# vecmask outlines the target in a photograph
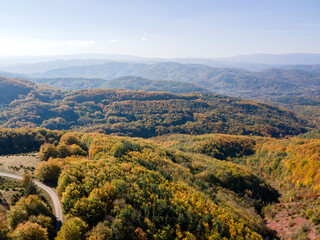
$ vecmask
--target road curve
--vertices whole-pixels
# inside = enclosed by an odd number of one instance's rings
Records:
[[[63,221],[63,215],[61,206],[60,201],[55,191],[51,188],[40,182],[39,181],[33,180],[34,183],[39,187],[45,191],[49,194],[52,200],[54,207],[55,214],[57,221],[57,230],[59,230]],[[22,176],[17,175],[15,174],[0,172],[0,176],[12,178],[20,180],[22,180]]]

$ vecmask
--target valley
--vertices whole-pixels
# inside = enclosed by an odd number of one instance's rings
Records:
[[[52,1],[30,0],[1,0],[0,8],[0,240],[320,240],[320,0],[272,0],[264,1],[178,0],[148,1],[58,0]]]
[[[69,67],[57,69],[53,66],[63,66],[63,62],[50,62],[28,66],[18,66],[25,72],[9,73],[4,72],[0,80],[0,155],[0,169],[21,175],[30,174],[31,178],[53,187],[57,192],[65,220],[55,237],[53,210],[48,211],[46,205],[39,200],[40,192],[23,190],[20,184],[7,190],[13,201],[5,200],[0,212],[3,239],[14,239],[23,232],[42,234],[40,239],[243,239],[317,239],[320,234],[320,197],[319,138],[318,89],[320,77],[316,65],[308,67],[297,65],[254,71],[232,68],[216,68],[199,64],[165,62],[157,63],[132,63],[94,60],[95,65],[87,65],[91,60],[82,61],[68,61]],[[28,205],[31,200],[43,205],[42,212],[28,212]],[[13,225],[12,214],[5,212],[27,211]],[[46,72],[32,73],[41,66]],[[18,189],[19,193],[12,197]]]

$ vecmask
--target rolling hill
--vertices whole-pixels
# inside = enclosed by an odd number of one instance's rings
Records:
[[[48,85],[42,84],[37,84],[33,82],[28,80],[18,79],[12,78],[0,77],[0,104],[7,104],[14,100],[21,98],[19,97],[24,97],[28,96],[29,93],[34,92],[38,93],[39,94],[50,94],[58,89],[55,89],[55,88]]]
[[[59,88],[68,90],[83,89],[101,88],[102,84],[107,80],[102,79],[98,79],[80,78],[32,78],[30,80],[36,83],[41,83],[50,85]]]
[[[149,137],[171,133],[180,133],[197,134],[221,132],[235,134],[249,134],[278,137],[288,135],[293,135],[305,132],[313,125],[289,111],[265,104],[238,98],[227,97],[213,94],[174,94],[170,93],[104,89],[78,90],[68,92],[38,89],[38,85],[31,82],[12,79],[7,79],[1,90],[4,94],[1,104],[0,124],[4,127],[18,127],[25,126],[34,127],[39,126],[51,129],[81,129],[87,131],[97,131],[132,136]],[[12,96],[11,103],[6,96],[6,90],[11,87],[16,89],[16,80],[22,85],[20,96]]]
[[[64,213],[68,216],[58,236],[64,234],[69,225],[82,224],[86,226],[78,234],[92,238],[136,239],[136,235],[149,239],[157,239],[160,234],[172,240],[178,236],[200,239],[275,239],[275,229],[278,237],[285,239],[295,237],[299,239],[316,238],[319,234],[320,219],[319,200],[320,179],[318,162],[319,158],[319,131],[290,138],[276,139],[267,137],[249,136],[238,136],[222,134],[209,134],[196,136],[176,134],[147,139],[113,136],[96,133],[83,133],[68,131],[51,131],[44,129],[0,129],[0,141],[3,147],[2,152],[17,153],[40,149],[39,158],[43,161],[37,166],[34,176],[42,180],[57,184],[57,192],[61,197],[61,203]],[[4,219],[5,210],[1,207],[0,211],[2,229],[8,232],[13,229]],[[18,218],[21,223],[29,218]],[[1,194],[1,206],[5,204]],[[8,218],[12,220],[12,215],[8,214]]]
[[[157,91],[177,93],[192,93],[194,92],[209,93],[210,91],[204,88],[191,83],[174,81],[158,80],[151,80],[139,77],[131,76],[125,76],[109,81],[105,81],[100,86],[104,88],[119,89],[139,90],[152,91]]]
[[[318,72],[319,74],[320,70],[320,64],[315,64],[313,65],[292,65],[283,67],[280,69],[293,70],[300,70],[314,72]]]
[[[8,150],[13,150],[12,145],[24,148],[24,141],[14,136],[24,136],[26,141],[38,143],[40,139],[45,142],[40,148],[39,157],[42,161],[37,167],[34,176],[43,181],[49,180],[57,185],[56,191],[61,197],[61,203],[64,213],[67,217],[63,224],[58,236],[65,235],[66,228],[70,225],[75,226],[79,223],[84,224],[84,228],[76,228],[77,239],[84,239],[84,234],[90,239],[140,239],[134,236],[139,236],[143,239],[174,239],[178,236],[194,239],[256,239],[261,240],[275,235],[266,226],[260,212],[263,207],[277,201],[279,196],[276,190],[260,177],[249,171],[247,167],[220,160],[204,155],[170,149],[149,140],[135,138],[112,136],[95,133],[83,133],[55,131],[48,131],[44,129],[17,129],[8,131],[0,128],[0,141],[10,139],[10,142],[4,141],[4,147],[9,146]],[[13,214],[7,213],[9,225],[5,220],[5,210],[0,208],[0,223],[3,230],[14,231],[18,224],[12,224],[11,219],[18,219],[14,222],[22,223],[27,222],[29,217],[17,217],[17,210]],[[232,141],[242,143],[245,139],[229,137]],[[32,213],[37,214],[41,209],[34,208]],[[1,196],[0,206],[5,202]],[[51,221],[44,226],[53,226]],[[17,207],[11,206],[11,213]],[[17,202],[16,206],[22,206],[21,202]],[[253,145],[253,141],[248,142]]]
[[[41,83],[45,83],[53,86],[70,90],[79,89],[106,88],[118,88],[135,90],[158,91],[167,91],[175,93],[205,92],[209,92],[261,101],[289,108],[294,111],[304,116],[310,117],[318,124],[319,115],[317,106],[312,105],[294,105],[284,103],[283,99],[292,99],[289,101],[298,101],[303,98],[313,99],[320,95],[320,74],[316,71],[317,65],[306,66],[306,65],[285,66],[280,69],[270,69],[257,72],[250,72],[242,69],[226,68],[215,68],[199,64],[182,64],[171,62],[157,63],[153,64],[139,63],[109,62],[103,64],[84,66],[79,66],[52,70],[42,73],[27,75],[24,78]],[[11,73],[3,72],[2,75],[10,77],[21,77],[23,76]],[[42,78],[33,78],[35,75]],[[135,76],[126,77],[131,74]]]
[[[75,78],[36,78],[31,80],[38,83],[44,83],[56,87],[68,90],[100,88],[121,89],[137,90],[154,91],[163,91],[175,93],[187,93],[198,92],[209,93],[210,91],[206,89],[191,83],[181,82],[176,81],[156,80],[151,80],[139,77],[131,76],[126,76],[111,80],[97,79]]]
[[[10,66],[5,67],[1,67],[1,70],[8,72],[12,72],[20,74],[27,74],[44,72],[49,71],[54,69],[70,67],[79,66],[95,65],[110,62],[110,60],[98,59],[81,59],[65,60],[57,59],[59,60],[50,61],[46,61],[37,63],[21,64]]]
[[[281,97],[293,95],[300,96],[313,96],[318,94],[320,90],[320,73],[301,70],[271,69],[265,70],[258,72],[250,72],[245,70],[232,68],[215,68],[199,64],[181,64],[172,62],[151,64],[146,64],[122,63],[112,62],[104,64],[57,69],[42,73],[30,75],[29,77],[46,78],[100,78],[110,80],[120,77],[131,75],[152,80],[166,80],[193,83],[216,93],[253,99],[257,98],[262,99],[277,96]]]
[[[84,78],[100,78],[110,80],[118,77],[130,75],[147,67],[147,64],[139,63],[115,62],[109,62],[111,63],[99,64],[95,65],[77,66],[68,67],[55,69],[51,70],[41,73],[35,73],[26,76],[37,78],[73,78],[77,77]]]
[[[288,228],[297,239],[319,232],[319,191],[320,187],[319,162],[319,138],[319,131],[308,131],[317,126],[287,110],[267,104],[239,98],[205,93],[181,94],[127,90],[99,89],[63,91],[29,81],[1,77],[0,82],[0,121],[1,127],[24,127],[17,129],[0,129],[0,154],[9,154],[40,150],[38,157],[43,161],[36,169],[34,177],[57,185],[57,192],[61,197],[61,204],[67,217],[58,236],[62,236],[69,226],[84,226],[76,234],[93,239],[109,238],[126,239],[173,239],[179,237],[188,239],[274,239],[276,229],[279,237]],[[109,81],[101,80],[101,84],[108,83],[121,87],[128,86],[139,88],[149,86],[148,90],[163,88],[166,83],[170,88],[195,85],[181,82],[154,81],[132,76]],[[5,210],[0,208],[0,224],[5,235],[15,230],[5,220]],[[271,71],[280,80],[277,84],[285,90],[287,73]],[[319,105],[319,101],[302,98],[297,103]],[[296,98],[282,99],[287,104],[295,104]],[[28,218],[18,218],[28,226]],[[1,194],[1,207],[5,200]],[[241,84],[251,84],[237,79]],[[269,80],[272,87],[277,82]],[[317,84],[312,78],[309,84]],[[9,210],[7,219],[13,216]],[[299,77],[306,73],[298,71]],[[261,73],[263,78],[270,73]],[[68,83],[68,78],[60,80]],[[71,129],[76,131],[57,131]],[[86,83],[89,79],[80,79]],[[281,225],[281,229],[274,226]]]
[[[286,54],[258,54],[246,55],[242,55],[226,58],[223,59],[228,60],[232,62],[248,62],[252,63],[269,64],[285,65],[316,64],[320,64],[320,54],[298,53],[290,53]]]

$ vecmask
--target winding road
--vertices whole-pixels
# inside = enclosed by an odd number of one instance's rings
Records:
[[[46,185],[38,181],[34,180],[32,181],[40,188],[47,192],[50,196],[52,200],[54,208],[55,214],[57,221],[57,230],[59,230],[62,224],[63,220],[63,216],[62,209],[59,198],[54,190]],[[0,172],[0,176],[22,180],[22,176],[20,176],[15,174]]]

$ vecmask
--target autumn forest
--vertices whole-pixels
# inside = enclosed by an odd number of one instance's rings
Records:
[[[0,77],[0,104],[0,154],[2,171],[20,174],[23,178],[21,182],[0,176],[0,239],[55,239],[59,240],[98,239],[261,239],[291,238],[306,239],[319,235],[320,227],[320,173],[319,156],[320,136],[317,119],[268,103],[204,92],[178,94],[167,92],[101,89],[64,90],[22,79]],[[63,223],[56,220],[52,201],[32,180],[39,181],[56,190],[64,216]],[[23,159],[19,165],[6,165],[8,156],[19,156]],[[278,228],[278,222],[293,230],[287,238]],[[29,163],[24,154],[34,154],[34,165]]]

